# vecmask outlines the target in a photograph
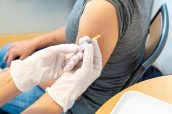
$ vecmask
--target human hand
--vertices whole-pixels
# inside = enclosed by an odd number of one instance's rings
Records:
[[[67,55],[71,53],[77,53],[74,55],[79,56],[77,59],[82,59],[82,53],[79,52],[79,46],[75,44],[60,44],[62,45],[51,46],[42,50],[36,52],[31,56],[30,56],[24,60],[16,60],[11,63],[10,72],[13,79],[18,89],[22,91],[26,91],[32,88],[37,85],[42,81],[55,80],[59,78],[63,72],[63,68],[65,64],[64,64],[66,60],[66,55]],[[75,66],[74,63],[73,66]],[[78,61],[80,60],[75,60]],[[73,62],[76,63],[78,62]]]
[[[88,87],[100,76],[102,69],[102,58],[101,54],[97,41],[93,41],[93,43],[91,44],[87,44],[85,47],[84,51],[83,62],[81,67],[77,69],[73,69],[72,71],[64,73],[51,87],[47,89],[48,93],[52,99],[62,107],[64,112],[71,108],[75,101],[81,94],[85,92]],[[83,41],[85,40],[87,39],[83,39]]]
[[[7,66],[9,67],[12,61],[16,59],[20,59],[22,60],[29,56],[34,52],[36,51],[36,48],[31,40],[26,40],[28,41],[22,41],[16,42],[10,45],[8,51],[4,57],[4,60],[7,61]]]

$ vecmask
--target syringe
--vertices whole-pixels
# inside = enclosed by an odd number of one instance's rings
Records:
[[[102,38],[102,34],[103,35],[110,30],[111,27],[107,29],[101,33],[95,36],[90,40],[87,41],[80,45],[81,48],[84,49],[86,45],[92,43],[93,40],[98,40],[101,36]]]
[[[84,52],[81,52],[85,49],[86,45],[91,44],[89,43],[93,43],[93,40],[98,40],[101,36],[102,38],[102,34],[103,35],[110,30],[111,26],[109,29],[107,29],[101,33],[95,36],[91,39],[86,41],[82,44],[80,45],[81,49],[80,52],[81,50],[80,55],[78,52],[74,54],[73,55],[69,61],[71,62],[67,63],[66,64],[66,65],[64,69],[64,72],[70,71],[78,62],[80,60],[76,59],[76,60],[74,59],[78,57],[77,56],[81,56],[78,58],[82,58],[82,53]],[[77,53],[79,55],[76,56]]]

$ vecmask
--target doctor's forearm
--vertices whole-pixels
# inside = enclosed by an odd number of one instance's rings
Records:
[[[23,112],[21,113],[24,114],[61,114],[63,111],[62,107],[59,105],[51,98],[50,97],[48,94],[49,93],[46,93],[32,105]]]
[[[9,70],[7,70],[7,71],[0,75],[0,107],[2,106],[7,102],[19,94],[20,94],[20,92],[16,87],[11,77]]]

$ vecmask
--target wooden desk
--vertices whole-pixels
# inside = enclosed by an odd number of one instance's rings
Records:
[[[31,39],[40,35],[44,33],[26,33],[24,34],[0,34],[0,47],[1,47],[5,44],[11,42],[13,42],[21,40],[26,40]]]
[[[110,113],[120,98],[125,92],[130,91],[138,91],[154,97],[164,101],[168,103],[172,104],[172,75],[168,76],[165,76],[149,80],[142,82],[128,88],[123,91],[122,91],[113,97],[104,104],[96,113],[97,114],[110,114]]]

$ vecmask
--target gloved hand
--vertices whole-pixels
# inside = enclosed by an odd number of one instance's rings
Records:
[[[78,58],[72,59],[74,64],[71,64],[71,67],[74,67],[81,58],[82,60],[82,54],[83,53],[79,52],[79,46],[75,44],[60,44],[62,45],[53,46],[46,48],[35,53],[29,57],[24,60],[16,60],[11,63],[10,71],[12,78],[14,81],[17,87],[20,91],[27,91],[29,90],[40,83],[42,81],[55,80],[59,78],[63,72],[63,67],[65,67],[64,63],[66,62],[64,61],[68,61],[68,54],[75,53],[75,56]],[[73,56],[70,57],[73,58]]]
[[[77,54],[79,55],[76,55],[72,53],[73,54],[68,54],[66,64],[65,62],[64,72],[65,72],[69,71],[73,69],[73,64],[76,65],[76,63],[80,62],[77,60],[81,60],[77,58],[80,57],[82,58],[82,53],[80,53],[84,51],[82,50],[84,50],[86,45],[91,42],[93,41],[87,36],[83,36],[85,37],[80,38],[79,43],[80,48],[79,52],[81,52]]]
[[[51,87],[47,89],[48,93],[53,100],[62,107],[64,112],[71,108],[75,101],[81,94],[85,92],[88,87],[100,76],[102,69],[102,58],[97,41],[93,41],[93,43],[92,44],[88,44],[85,46],[83,60],[82,66],[78,69],[76,71],[75,69],[69,72],[64,73]],[[81,42],[82,42],[88,38],[84,39],[82,39]]]

